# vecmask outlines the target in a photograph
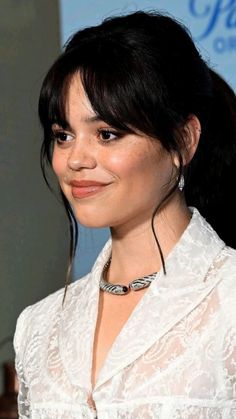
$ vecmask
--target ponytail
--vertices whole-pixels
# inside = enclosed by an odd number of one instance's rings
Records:
[[[210,70],[212,85],[213,96],[211,101],[209,114],[202,132],[198,149],[186,175],[185,197],[188,205],[197,207],[202,214],[217,232],[222,239],[230,246],[236,248],[236,97],[234,92],[228,84],[216,73],[212,70]]]

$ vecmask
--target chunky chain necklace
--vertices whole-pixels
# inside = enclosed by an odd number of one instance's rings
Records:
[[[157,272],[156,272],[134,280],[129,283],[128,286],[119,284],[112,284],[105,280],[104,276],[111,262],[111,257],[106,263],[104,266],[101,277],[100,282],[100,289],[103,291],[117,295],[122,295],[127,294],[130,290],[137,291],[144,288],[149,287],[149,286],[154,279],[155,279]]]

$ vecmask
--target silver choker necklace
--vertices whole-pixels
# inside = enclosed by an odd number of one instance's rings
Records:
[[[100,289],[103,291],[113,294],[118,295],[122,295],[126,294],[131,290],[136,291],[149,287],[152,281],[156,278],[157,272],[156,272],[134,280],[129,283],[128,286],[119,284],[112,284],[105,280],[104,277],[105,273],[107,270],[111,262],[111,257],[106,263],[104,266],[101,277],[100,282]]]

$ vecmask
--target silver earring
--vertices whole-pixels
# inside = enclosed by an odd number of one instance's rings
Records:
[[[178,187],[180,191],[182,191],[185,185],[184,175],[182,174],[179,181]]]

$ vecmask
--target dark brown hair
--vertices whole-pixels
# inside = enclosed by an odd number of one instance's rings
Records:
[[[228,205],[223,188],[222,179],[235,177],[236,146],[235,117],[236,102],[234,93],[226,83],[208,67],[195,46],[187,29],[170,17],[157,13],[140,11],[128,15],[106,19],[101,25],[81,30],[74,34],[57,60],[50,69],[42,85],[39,102],[39,115],[44,131],[44,140],[42,145],[41,160],[43,171],[46,163],[51,164],[53,147],[52,124],[56,122],[64,128],[68,126],[65,113],[65,101],[68,87],[72,76],[79,72],[86,93],[96,114],[108,124],[127,133],[138,130],[160,141],[166,150],[178,152],[180,160],[179,178],[165,198],[166,200],[178,186],[178,180],[184,172],[186,181],[185,192],[187,203],[197,207],[230,244],[229,236],[218,226],[219,220],[215,215]],[[180,131],[191,114],[196,115],[201,122],[202,132],[198,149],[190,165],[183,168],[181,157],[183,143]],[[71,259],[74,254],[77,238],[77,224],[69,204],[63,195],[63,201],[69,217],[71,232]],[[152,226],[154,217],[160,206],[160,204],[153,215]],[[162,253],[156,238],[161,257]]]

